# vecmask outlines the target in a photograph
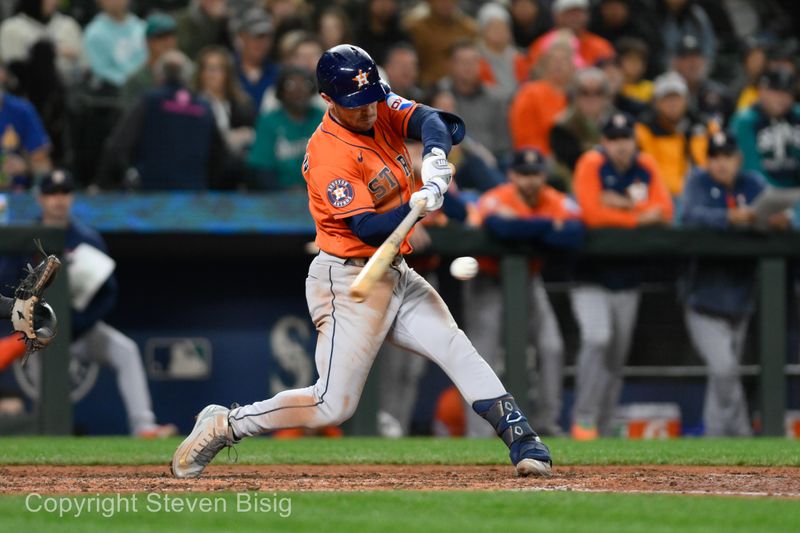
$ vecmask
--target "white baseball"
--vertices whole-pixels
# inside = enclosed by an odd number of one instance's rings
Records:
[[[450,273],[455,278],[463,281],[473,279],[478,272],[479,266],[477,261],[475,258],[468,256],[460,257],[453,260],[450,266]]]

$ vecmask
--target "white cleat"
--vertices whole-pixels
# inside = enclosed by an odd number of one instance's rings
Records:
[[[550,463],[528,458],[524,458],[517,463],[516,467],[517,475],[523,477],[531,476],[548,477],[552,476],[551,466]]]
[[[170,467],[172,474],[178,478],[196,478],[200,476],[204,469],[223,448],[235,444],[232,431],[228,422],[229,409],[219,405],[212,404],[204,408],[197,416],[196,422],[192,431],[189,435],[179,446],[173,456]]]

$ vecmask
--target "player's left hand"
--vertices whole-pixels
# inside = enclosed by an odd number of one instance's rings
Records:
[[[430,152],[423,157],[421,173],[423,184],[427,185],[430,181],[435,180],[443,184],[442,191],[446,190],[452,179],[452,171],[447,159],[445,152],[439,148],[432,148]]]
[[[418,191],[412,194],[409,202],[412,206],[421,200],[425,201],[424,213],[435,211],[441,208],[443,204],[443,192],[438,185],[432,182],[425,185]]]

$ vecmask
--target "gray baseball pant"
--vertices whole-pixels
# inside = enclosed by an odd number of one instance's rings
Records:
[[[104,322],[100,321],[70,345],[70,355],[82,361],[93,361],[110,368],[115,372],[118,389],[127,413],[131,435],[149,429],[155,425],[156,419],[152,409],[151,398],[139,348],[133,340]]]
[[[581,284],[570,289],[570,296],[573,312],[580,331],[580,347],[576,363],[575,403],[573,413],[573,421],[581,425],[597,427],[600,434],[607,436],[613,434],[612,420],[623,386],[622,370],[627,359],[635,326],[640,296],[638,289],[613,291],[599,285]]]
[[[707,382],[703,412],[705,431],[706,436],[752,436],[745,393],[739,373],[739,365],[742,359],[749,320],[749,316],[732,320],[699,312],[689,307],[685,308],[685,319],[690,339],[698,354],[708,367],[709,374]]]

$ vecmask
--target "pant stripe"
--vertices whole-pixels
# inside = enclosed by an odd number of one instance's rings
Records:
[[[320,396],[320,400],[313,404],[307,405],[298,405],[284,406],[261,412],[247,414],[240,416],[234,416],[232,419],[238,421],[248,417],[257,416],[261,416],[284,409],[295,408],[312,408],[324,403],[324,397],[327,392],[330,380],[330,376],[332,368],[332,361],[334,353],[336,328],[335,305],[335,300],[336,296],[333,289],[332,272],[332,266],[329,266],[329,274],[330,290],[332,298],[331,303],[332,310],[331,315],[333,323],[331,338],[331,347],[329,357],[328,369],[326,379],[325,388],[323,392]]]

